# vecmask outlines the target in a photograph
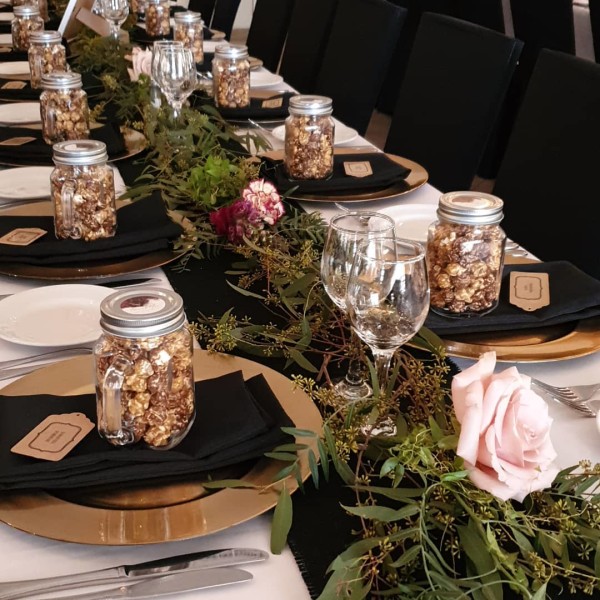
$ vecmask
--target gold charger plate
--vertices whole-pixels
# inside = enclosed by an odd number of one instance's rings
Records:
[[[215,533],[258,516],[274,507],[278,498],[277,491],[270,488],[274,475],[285,465],[272,459],[261,458],[241,478],[266,489],[222,489],[207,496],[200,482],[191,482],[140,487],[135,489],[97,494],[53,494],[46,492],[17,493],[0,495],[0,521],[22,531],[46,538],[69,542],[100,545],[139,545],[187,539]],[[271,369],[249,360],[222,354],[211,354],[197,349],[194,358],[196,378],[215,377],[241,369],[246,379],[262,372],[284,409],[298,428],[320,432],[322,422],[319,411],[307,395],[293,387],[291,380]],[[4,388],[3,393],[16,396],[42,392],[61,395],[93,393],[91,357],[78,357],[37,371]],[[304,455],[300,460],[302,479],[306,479],[311,471]],[[304,437],[299,442],[310,445],[316,453],[316,443]],[[290,479],[285,484],[293,492],[297,487],[296,480]]]
[[[423,166],[409,159],[388,153],[386,157],[411,170],[409,174],[405,179],[385,188],[376,190],[349,192],[325,192],[321,194],[312,194],[292,192],[288,197],[296,200],[305,201],[325,202],[329,201],[336,202],[360,202],[380,200],[402,195],[409,193],[423,186],[428,180],[428,172]],[[356,149],[350,148],[335,149],[335,154],[348,154],[365,153],[365,148]],[[283,158],[283,151],[263,153],[271,158]]]
[[[185,251],[173,251],[169,249],[163,249],[127,259],[116,258],[96,261],[86,264],[53,266],[39,265],[32,265],[21,263],[4,263],[0,261],[0,274],[9,276],[57,281],[66,281],[84,279],[93,279],[140,272],[149,269],[164,266],[182,257]],[[51,203],[48,198],[40,202],[34,201],[2,210],[2,216],[52,216],[53,212]],[[125,201],[117,201],[117,208],[125,204]]]
[[[524,330],[487,333],[478,333],[455,335],[451,339],[443,338],[446,354],[454,357],[476,359],[484,352],[495,351],[498,362],[546,362],[586,356],[600,350],[600,318],[591,318],[574,323]]]
[[[585,356],[600,350],[600,318],[591,318],[582,321],[553,326],[519,330],[453,335],[443,339],[447,355],[459,358],[478,359],[483,352],[494,351],[499,362],[548,362]],[[506,262],[512,264],[538,262],[526,257],[515,257],[507,256]]]

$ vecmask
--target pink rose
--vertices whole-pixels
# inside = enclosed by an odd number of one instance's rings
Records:
[[[149,49],[143,50],[138,47],[134,47],[131,54],[125,57],[132,61],[132,68],[127,68],[131,81],[138,82],[140,75],[144,74],[149,76],[151,75],[152,61],[152,51]]]
[[[482,355],[477,363],[454,377],[451,388],[452,398],[457,419],[462,426],[456,453],[463,458],[471,480],[476,486],[489,492],[502,500],[515,499],[521,502],[530,492],[550,487],[559,471],[553,463],[556,455],[549,436],[552,420],[549,416],[547,405],[543,399],[530,389],[530,378],[520,374],[514,366],[494,375],[496,360],[495,352],[489,352]]]

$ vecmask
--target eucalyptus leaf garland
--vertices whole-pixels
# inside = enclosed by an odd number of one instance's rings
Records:
[[[147,169],[127,194],[134,200],[158,188],[169,206],[189,226],[178,247],[188,252],[185,260],[207,258],[227,247],[241,257],[227,274],[232,288],[266,306],[273,316],[272,323],[254,323],[229,311],[222,315],[203,315],[192,327],[203,346],[214,351],[240,351],[259,356],[285,358],[287,367],[298,367],[311,376],[293,376],[295,384],[314,400],[324,416],[323,432],[286,429],[298,439],[313,438],[317,441],[318,456],[305,443],[287,444],[268,453],[283,465],[272,485],[280,492],[274,515],[271,544],[274,552],[282,551],[293,519],[293,501],[285,484],[290,476],[302,486],[298,458],[306,453],[314,485],[330,478],[332,469],[353,492],[356,503],[339,507],[356,525],[356,540],[330,564],[330,576],[319,600],[376,598],[501,600],[506,589],[525,599],[540,600],[564,592],[578,592],[592,596],[600,594],[600,466],[584,461],[560,473],[551,489],[529,494],[523,503],[502,501],[474,485],[456,452],[459,429],[449,398],[450,373],[439,338],[424,328],[410,344],[423,350],[421,359],[403,349],[396,353],[389,390],[380,390],[372,365],[359,347],[375,393],[371,399],[353,405],[336,396],[331,387],[329,369],[346,361],[349,352],[355,352],[345,317],[332,304],[320,283],[319,264],[325,229],[319,214],[308,215],[291,207],[275,227],[235,247],[217,236],[207,218],[211,211],[236,199],[243,187],[258,175],[259,161],[231,148],[243,142],[209,105],[201,111],[186,108],[177,127],[170,121],[168,111],[150,105],[148,77],[134,84],[128,80],[125,55],[131,48],[86,33],[74,44],[78,70],[96,75],[103,84],[99,112],[112,105],[122,120],[145,134],[150,144]],[[394,437],[377,438],[369,432],[377,417],[401,406]],[[249,487],[242,479],[206,483],[206,488]],[[265,144],[259,136],[251,136],[255,145]]]

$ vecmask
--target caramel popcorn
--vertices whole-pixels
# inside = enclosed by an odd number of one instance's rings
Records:
[[[23,51],[27,52],[30,44],[29,40],[31,32],[44,30],[44,22],[39,13],[39,9],[35,8],[30,5],[23,5],[14,9],[15,16],[12,21],[11,25],[12,41],[12,47],[14,51]]]
[[[35,89],[40,87],[41,78],[43,74],[51,73],[57,71],[65,71],[67,68],[66,51],[63,45],[59,43],[48,43],[40,44],[34,43],[32,39],[28,51],[28,58],[31,76],[31,87]]]
[[[123,358],[127,364],[121,395],[121,420],[123,428],[132,431],[132,442],[143,441],[151,447],[161,448],[171,445],[175,439],[181,438],[190,427],[195,414],[194,380],[192,363],[193,351],[191,334],[184,327],[165,335],[145,338],[126,338],[105,334],[95,347],[96,365],[96,380],[102,383],[116,356]],[[99,404],[102,404],[102,386],[98,385]]]
[[[51,175],[51,196],[54,208],[54,219],[56,236],[61,239],[80,239],[88,241],[115,236],[117,222],[115,202],[114,175],[112,169],[106,165],[78,166],[57,165]],[[63,193],[71,194],[72,201],[72,221],[64,214]]]
[[[286,120],[285,129],[285,146],[284,163],[287,174],[292,179],[325,179],[331,175],[333,167],[334,145],[334,123],[329,115],[292,115]]]
[[[467,313],[480,314],[487,312],[497,305],[499,295],[504,253],[504,232],[496,225],[480,225],[476,226],[447,222],[440,222],[430,231],[427,247],[427,259],[429,280],[431,295],[430,303],[432,308],[455,314]]]
[[[185,12],[183,13],[176,13],[175,17],[174,36],[174,41],[181,41],[185,47],[191,50],[196,63],[204,63],[203,38],[203,29],[204,23],[200,18],[198,13],[193,13]],[[197,18],[193,18],[196,14]]]
[[[170,19],[170,10],[169,3],[162,0],[152,0],[147,3],[145,14],[146,30],[149,37],[159,37],[168,36],[171,30]]]
[[[49,144],[53,144],[62,141],[70,140],[85,139],[89,137],[89,110],[86,92],[80,89],[64,89],[60,90],[44,90],[40,96],[40,108],[42,124],[42,132],[44,140]]]

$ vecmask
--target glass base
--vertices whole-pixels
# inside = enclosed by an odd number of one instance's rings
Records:
[[[397,429],[396,425],[394,421],[391,417],[386,417],[380,421],[380,422],[368,427],[363,428],[362,431],[363,434],[369,434],[372,438],[373,436],[380,437],[394,437],[397,433]]]
[[[337,394],[349,401],[354,401],[364,399],[370,397],[372,394],[372,388],[364,381],[355,384],[351,383],[345,378],[335,384],[333,387]]]

